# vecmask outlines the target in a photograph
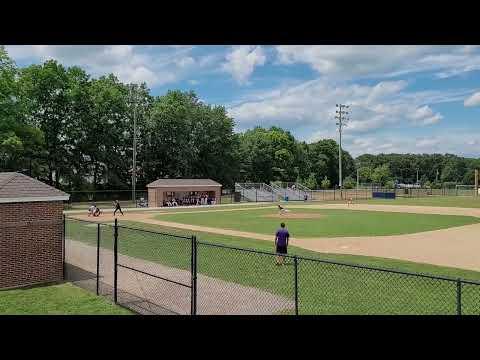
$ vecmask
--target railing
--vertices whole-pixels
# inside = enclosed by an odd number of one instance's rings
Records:
[[[236,183],[235,185],[236,191],[240,191],[243,197],[247,198],[249,201],[260,202],[271,202],[276,201],[276,195],[274,189],[270,186],[266,184],[262,183]]]

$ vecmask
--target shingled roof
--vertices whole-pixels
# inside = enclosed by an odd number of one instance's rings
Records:
[[[69,195],[55,188],[45,184],[37,180],[23,174],[12,172],[0,172],[0,203],[26,202],[45,201],[61,201],[69,199]]]
[[[153,187],[151,188],[162,187],[189,187],[212,186],[223,186],[220,184],[210,179],[159,179],[147,185],[147,187]]]

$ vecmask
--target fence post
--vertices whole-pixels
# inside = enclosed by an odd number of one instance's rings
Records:
[[[194,315],[194,296],[195,298],[194,283],[195,272],[194,265],[194,256],[195,258],[194,251],[195,251],[194,246],[194,237],[192,234],[191,241],[191,262],[190,266],[191,270],[191,315]]]
[[[256,198],[256,202],[258,202],[258,191],[259,190],[255,189]]]
[[[461,302],[461,290],[462,288],[461,279],[457,279],[457,315],[462,315]]]
[[[298,302],[298,260],[297,256],[294,256],[294,277],[295,295],[295,315],[299,315]]]
[[[118,220],[119,219],[115,218],[114,233],[114,302],[117,303],[118,282],[118,266],[117,268],[118,260]]]
[[[197,242],[196,237],[194,234],[192,237],[192,254],[191,265],[192,269],[191,288],[191,315],[196,315],[197,313]]]
[[[99,277],[100,257],[100,223],[98,223],[97,226],[97,253],[96,272],[96,291],[97,297],[99,294]]]
[[[65,280],[66,276],[66,267],[65,263],[66,257],[66,217],[64,213],[63,215],[63,223],[62,242],[62,254],[63,260],[62,264],[63,280]]]

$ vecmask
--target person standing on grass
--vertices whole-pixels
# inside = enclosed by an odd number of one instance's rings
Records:
[[[115,200],[114,205],[115,209],[114,212],[114,216],[115,216],[117,211],[121,211],[120,212],[122,216],[124,215],[119,202],[118,200]]]
[[[287,249],[290,235],[288,231],[285,227],[285,223],[281,223],[280,225],[280,229],[277,230],[275,237],[276,253],[277,253],[276,264],[281,266],[284,262],[284,257],[287,253]]]

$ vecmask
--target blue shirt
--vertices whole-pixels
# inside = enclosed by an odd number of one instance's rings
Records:
[[[289,234],[288,230],[284,228],[280,228],[276,233],[276,240],[277,240],[276,244],[279,246],[286,246],[289,238]]]

